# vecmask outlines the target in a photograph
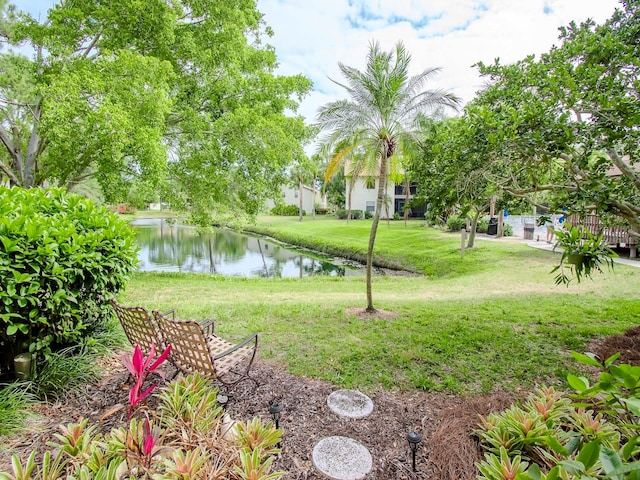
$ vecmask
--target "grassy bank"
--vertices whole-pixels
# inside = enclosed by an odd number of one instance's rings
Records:
[[[285,363],[293,373],[325,379],[343,387],[403,389],[420,388],[472,394],[502,388],[513,390],[539,383],[561,383],[569,370],[578,368],[568,354],[571,349],[582,350],[591,338],[621,332],[637,322],[640,307],[636,298],[640,280],[639,270],[617,264],[615,271],[567,288],[555,286],[549,272],[559,257],[555,253],[540,251],[512,241],[478,241],[478,246],[459,258],[459,236],[426,229],[418,223],[394,222],[380,225],[377,254],[431,274],[427,277],[380,276],[374,279],[374,304],[398,316],[384,320],[360,320],[352,309],[365,307],[365,286],[363,278],[245,279],[192,274],[137,274],[121,297],[122,302],[162,310],[175,308],[180,317],[217,319],[217,331],[226,338],[239,339],[252,330],[260,333],[259,357]],[[366,248],[368,221],[341,222],[329,219],[307,220],[267,218],[257,225],[261,231],[295,243],[356,251]]]

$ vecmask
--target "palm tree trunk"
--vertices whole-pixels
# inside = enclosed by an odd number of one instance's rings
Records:
[[[350,181],[349,188],[348,198],[347,207],[347,216],[346,221],[347,219],[347,224],[349,223],[351,216],[351,203],[353,187],[353,185]]]
[[[375,314],[376,310],[373,305],[372,292],[372,263],[374,246],[379,222],[386,192],[387,176],[387,164],[388,158],[386,154],[383,154],[381,160],[378,193],[376,203],[376,207],[373,218],[367,252],[366,275],[367,306],[366,311]]]
[[[409,213],[409,209],[408,207],[410,200],[410,185],[408,177],[406,173],[405,172],[404,183],[405,194],[404,215],[404,219],[405,227],[407,226],[407,222]]]
[[[313,182],[313,186],[312,184],[313,189],[312,200],[312,217],[314,221],[315,219],[315,215],[316,195],[316,189],[317,175],[318,174],[314,173]]]
[[[301,222],[303,219],[303,181],[301,176],[298,177],[299,185],[299,221]]]

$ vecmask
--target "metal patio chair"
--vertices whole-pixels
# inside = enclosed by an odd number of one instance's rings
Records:
[[[164,351],[167,345],[154,318],[146,308],[138,306],[134,307],[128,307],[118,304],[114,298],[109,300],[123,328],[128,339],[132,346],[138,345],[145,355],[149,353],[152,344],[155,344],[156,351],[159,354]],[[201,321],[201,325],[208,334],[213,334],[215,325],[213,320]],[[176,313],[172,310],[163,315],[174,317]]]
[[[170,358],[176,367],[185,374],[190,374],[197,371],[204,376],[218,381],[228,388],[242,381],[247,380],[253,381],[257,387],[259,382],[248,374],[255,358],[258,342],[257,333],[253,333],[237,344],[230,343],[211,333],[207,332],[200,323],[193,321],[183,321],[170,318],[165,314],[154,310],[153,315],[164,341],[171,346]]]

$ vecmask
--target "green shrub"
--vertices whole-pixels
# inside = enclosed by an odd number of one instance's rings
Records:
[[[488,228],[489,221],[487,218],[483,218],[478,222],[476,230],[479,233],[487,234]]]
[[[337,218],[338,219],[343,220],[347,218],[347,210],[345,209],[339,209],[337,210],[336,210],[335,214]]]
[[[493,413],[482,420],[481,428],[476,432],[485,450],[485,460],[477,465],[481,473],[477,478],[481,480],[499,480],[513,478],[525,480],[544,479],[636,479],[640,471],[640,436],[637,431],[640,420],[640,367],[613,363],[619,355],[614,355],[601,364],[594,357],[573,352],[573,356],[583,364],[601,369],[598,383],[592,384],[584,377],[569,375],[567,380],[577,393],[572,396],[577,402],[571,402],[570,396],[551,387],[536,390],[523,404],[516,404],[501,413]],[[507,478],[504,472],[511,472]]]
[[[466,227],[466,219],[463,217],[459,217],[455,215],[452,215],[447,218],[446,225],[447,231],[458,231]]]
[[[294,205],[277,205],[272,208],[271,213],[272,215],[285,216],[299,216],[299,207]],[[307,213],[303,211],[303,216]]]
[[[367,219],[371,219],[373,216],[373,212],[369,211],[370,210],[365,210],[364,213],[364,218]]]
[[[67,193],[64,189],[26,189],[0,187],[0,344],[4,345],[0,367],[11,368],[13,356],[28,349],[31,353],[48,355],[54,350],[78,343],[113,314],[104,300],[120,291],[137,264],[137,248],[133,229],[107,209],[79,196]]]
[[[363,211],[359,209],[355,209],[351,211],[351,218],[354,219],[362,219],[363,217]]]
[[[399,213],[397,212],[396,211],[393,215],[393,220],[397,220],[396,221],[401,219],[401,217]]]
[[[509,237],[509,236],[513,236],[513,229],[511,225],[509,224],[504,224],[503,227],[503,235]]]

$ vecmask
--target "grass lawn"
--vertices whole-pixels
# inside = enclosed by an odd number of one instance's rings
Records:
[[[638,322],[640,307],[637,295],[640,285],[640,269],[617,264],[615,270],[571,286],[555,286],[550,270],[560,258],[557,253],[538,250],[511,240],[477,240],[476,246],[460,258],[460,236],[425,228],[422,222],[380,223],[375,254],[384,262],[402,264],[427,275],[423,276],[381,276],[373,279],[374,306],[396,314],[396,318],[361,320],[352,309],[366,307],[365,278],[245,279],[193,274],[140,273],[133,277],[120,299],[125,304],[163,310],[175,308],[180,318],[217,319],[216,331],[228,339],[240,339],[253,330],[259,332],[259,357],[284,363],[292,373],[325,379],[341,387],[403,389],[417,388],[466,394],[488,392],[497,389],[528,389],[537,384],[563,383],[567,373],[579,367],[568,354],[572,350],[582,351],[592,337],[619,333]],[[263,217],[253,229],[290,242],[332,252],[349,252],[361,256],[366,250],[370,221],[338,221],[331,217],[307,218],[302,222],[290,217]]]

